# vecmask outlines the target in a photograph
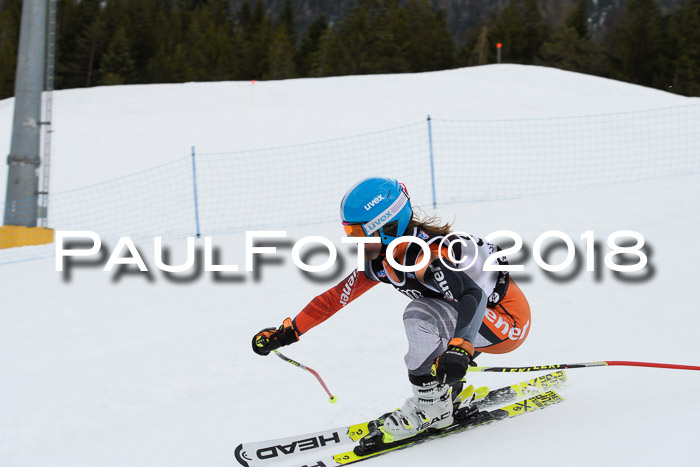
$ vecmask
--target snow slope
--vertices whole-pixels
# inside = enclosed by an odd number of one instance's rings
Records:
[[[74,269],[69,280],[55,271],[53,259],[0,266],[3,297],[0,321],[0,466],[236,466],[232,451],[239,442],[296,434],[363,420],[399,406],[410,393],[403,361],[406,345],[400,316],[408,300],[388,287],[376,287],[284,352],[319,371],[340,401],[332,406],[311,376],[273,357],[261,358],[250,351],[250,337],[262,327],[275,326],[351,270],[352,252],[340,244],[341,228],[335,223],[287,229],[290,239],[319,234],[335,240],[347,264],[332,280],[310,282],[291,262],[289,248],[280,248],[281,263],[260,265],[259,274],[239,273],[236,279],[217,283],[210,272],[177,284],[158,271],[118,276],[95,267]],[[427,113],[447,118],[565,115],[613,112],[698,102],[634,86],[554,70],[507,65],[423,74],[256,83],[254,107],[230,109],[226,101],[226,89],[249,107],[249,82],[101,88],[58,92],[56,133],[55,186],[67,189],[77,183],[70,174],[102,180],[180,157],[192,143],[216,150],[308,141],[387,127],[424,118]],[[582,189],[553,195],[439,208],[444,219],[456,218],[455,228],[480,235],[503,229],[517,231],[529,246],[546,230],[561,230],[573,238],[583,259],[582,232],[594,231],[604,253],[607,234],[628,228],[642,233],[651,248],[649,277],[635,282],[623,281],[602,266],[598,274],[572,267],[556,276],[573,276],[564,281],[545,275],[529,256],[516,278],[533,306],[532,332],[521,348],[508,355],[481,355],[479,365],[521,365],[608,360],[637,360],[700,365],[700,311],[692,299],[692,276],[700,255],[694,243],[700,222],[700,175]],[[465,463],[482,466],[516,462],[520,465],[627,465],[692,464],[698,431],[700,372],[611,367],[567,371],[571,383],[560,391],[566,402],[542,411],[368,461],[377,466]],[[226,263],[244,264],[244,238],[242,234],[216,237]],[[522,379],[522,375],[483,373],[468,376],[473,384],[495,387]],[[0,103],[0,129],[9,128],[8,100]],[[174,263],[184,258],[184,240],[173,242]],[[154,265],[150,244],[142,244],[147,265]],[[102,153],[99,164],[85,162]]]
[[[102,87],[54,92],[52,193],[59,192],[129,174],[189,155],[193,145],[199,153],[225,152],[305,143],[376,131],[425,120],[428,114],[440,119],[491,119],[572,116],[638,110],[687,104],[700,101],[660,91],[601,78],[534,66],[492,65],[429,73],[326,78],[262,82],[232,82]],[[13,99],[0,100],[0,148],[9,152]],[[6,180],[6,164],[0,164],[0,180]],[[0,189],[0,201],[4,201],[5,191]]]

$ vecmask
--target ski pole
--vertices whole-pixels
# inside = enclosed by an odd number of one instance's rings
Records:
[[[337,396],[332,395],[325,383],[318,373],[314,370],[294,360],[287,357],[277,350],[272,350],[276,355],[283,360],[291,364],[309,372],[315,376],[318,381],[329,396],[329,402],[333,404],[337,402]]]
[[[567,364],[561,364],[519,367],[481,367],[477,366],[468,368],[468,371],[475,372],[519,372],[544,371],[554,369],[568,369],[594,367],[607,366],[622,366],[645,367],[690,370],[700,371],[700,366],[669,364],[642,362],[620,361],[602,361],[598,362],[594,362]]]

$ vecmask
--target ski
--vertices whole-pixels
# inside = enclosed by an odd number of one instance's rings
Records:
[[[480,410],[497,405],[509,403],[514,401],[521,397],[528,397],[543,393],[547,390],[559,388],[563,386],[567,380],[566,374],[562,369],[542,376],[519,383],[514,384],[490,391],[484,398],[476,400],[473,404]]]
[[[303,454],[314,450],[343,445],[356,442],[369,433],[369,420],[361,423],[289,437],[239,444],[235,451],[235,457],[240,464],[245,467],[251,467],[265,465],[271,461],[290,458],[297,454]],[[521,397],[534,395],[560,386],[567,380],[563,371],[558,371],[553,373],[489,391],[485,386],[475,389],[471,386],[461,392],[455,402],[456,409],[464,399],[471,399],[471,404],[480,410],[499,404],[511,402]]]
[[[272,461],[290,457],[297,454],[302,454],[315,449],[322,449],[330,446],[334,447],[358,441],[369,433],[369,425],[372,421],[366,421],[361,423],[307,434],[257,442],[239,444],[235,451],[235,457],[240,464],[247,467],[265,465],[267,461]],[[474,388],[470,386],[461,392],[455,403],[455,409],[459,406],[463,399],[467,398],[477,402],[491,394],[487,387]],[[502,397],[516,393],[509,387],[498,389]],[[506,394],[505,390],[509,390]]]
[[[368,427],[369,421],[361,423],[338,428],[271,440],[239,444],[235,451],[236,460],[243,466],[250,467],[266,465],[266,461],[273,461],[289,457],[296,454],[305,453],[312,450],[352,443],[357,441],[369,433]]]
[[[359,445],[353,450],[302,464],[296,464],[296,467],[334,467],[348,465],[391,452],[396,450],[403,449],[423,443],[427,441],[461,432],[473,427],[484,425],[495,421],[515,417],[519,415],[541,409],[565,400],[552,390],[503,407],[489,411],[474,411],[464,418],[445,428],[437,430],[429,430],[414,437],[392,443],[386,443],[377,451],[362,455],[356,452],[361,450]]]

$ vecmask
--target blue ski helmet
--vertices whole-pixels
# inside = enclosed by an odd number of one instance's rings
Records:
[[[372,236],[375,232],[379,232],[383,244],[387,245],[392,241],[404,234],[412,217],[412,209],[408,194],[405,186],[394,179],[373,177],[362,180],[349,189],[342,199],[340,207],[340,214],[347,233],[351,233],[353,226],[363,235]]]

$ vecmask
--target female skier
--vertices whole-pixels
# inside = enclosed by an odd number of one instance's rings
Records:
[[[364,243],[365,265],[363,274],[356,269],[337,285],[316,297],[293,319],[286,318],[280,328],[266,328],[253,337],[253,350],[260,355],[268,355],[271,351],[298,341],[301,336],[330,317],[346,305],[380,282],[389,284],[412,299],[404,311],[403,320],[409,347],[405,360],[414,396],[406,400],[402,407],[379,419],[387,439],[397,441],[414,436],[430,428],[443,428],[453,423],[453,406],[451,394],[458,392],[468,367],[478,353],[507,353],[520,346],[528,334],[530,325],[530,311],[528,302],[519,288],[506,272],[485,270],[485,266],[506,264],[505,258],[495,258],[496,246],[475,237],[450,234],[450,224],[442,225],[435,219],[420,220],[414,215],[406,188],[396,180],[388,178],[368,178],[352,186],[342,199],[340,210],[345,233],[353,237],[379,237],[380,243]],[[425,266],[413,273],[405,273],[390,265],[385,254],[390,242],[401,236],[417,237],[429,245],[430,257]],[[414,266],[424,259],[424,251],[417,242],[400,243],[393,253],[393,258],[399,265]],[[463,257],[475,263],[461,271],[458,264]]]

